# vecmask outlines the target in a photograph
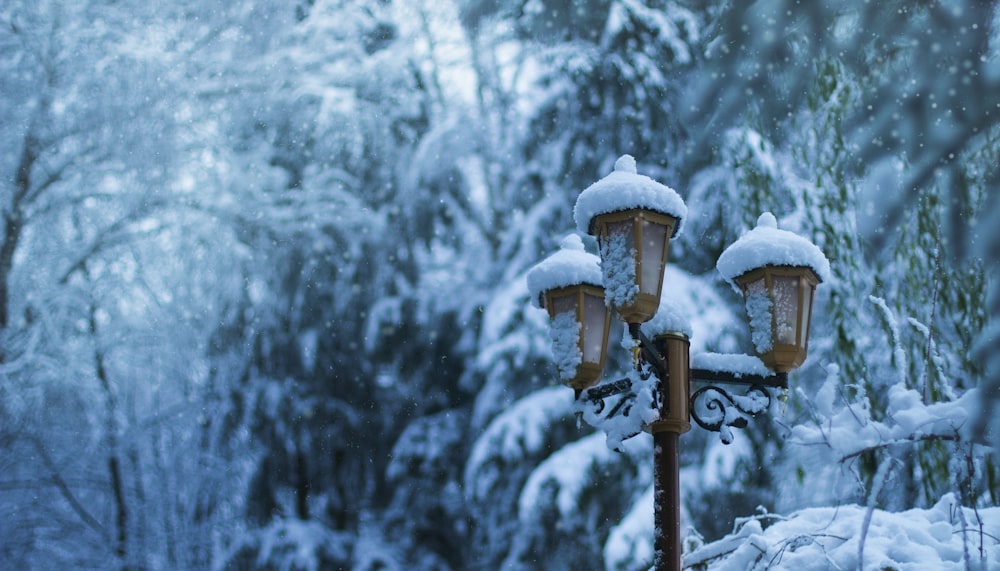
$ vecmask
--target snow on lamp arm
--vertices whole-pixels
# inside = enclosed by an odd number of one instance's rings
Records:
[[[613,172],[593,184],[582,192],[575,205],[574,215],[578,230],[596,236],[600,247],[601,265],[607,303],[626,323],[642,323],[652,318],[658,308],[670,238],[678,233],[687,210],[683,201],[674,190],[646,176],[637,174],[635,158],[624,154],[616,162]]]
[[[530,269],[526,277],[532,303],[547,310],[551,319],[550,335],[560,380],[574,389],[577,395],[598,382],[603,372],[611,319],[604,297],[604,289],[601,284],[601,272],[597,256],[587,253],[579,236],[570,235],[562,240],[561,249]]]
[[[799,367],[806,359],[814,293],[817,284],[830,278],[830,263],[820,249],[807,239],[785,230],[779,229],[774,215],[767,211],[758,218],[757,226],[727,248],[717,261],[717,268],[721,275],[744,296],[754,348],[765,365],[778,373],[787,373]]]

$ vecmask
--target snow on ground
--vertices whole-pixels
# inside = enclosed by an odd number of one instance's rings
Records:
[[[710,571],[784,570],[807,571],[849,570],[912,571],[986,570],[1000,568],[1000,507],[977,510],[961,508],[953,495],[948,494],[930,509],[913,509],[896,513],[854,505],[805,509],[787,517],[765,516],[744,520],[734,533],[722,539],[702,546],[684,557],[685,567]],[[765,529],[762,525],[777,519]]]

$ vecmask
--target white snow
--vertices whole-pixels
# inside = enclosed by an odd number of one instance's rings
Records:
[[[728,247],[719,258],[716,266],[721,275],[736,288],[734,279],[752,270],[769,265],[781,266],[810,267],[822,281],[828,281],[831,275],[829,261],[819,248],[808,239],[777,227],[777,220],[771,212],[765,212],[758,217],[757,226]]]
[[[302,520],[291,518],[276,518],[266,527],[247,534],[234,543],[229,550],[232,554],[246,548],[257,553],[255,563],[258,567],[317,571],[322,569],[324,561],[345,561],[350,560],[352,538],[350,534],[334,530],[318,520]]]
[[[536,307],[540,307],[540,296],[547,291],[579,284],[589,284],[602,287],[602,276],[599,257],[586,252],[581,238],[575,234],[570,234],[561,241],[561,249],[540,262],[528,271],[526,277],[528,290],[531,296],[531,301]]]
[[[594,414],[592,407],[581,401],[577,401],[577,411],[582,412],[584,421],[588,424],[602,430],[606,435],[606,444],[609,449],[620,452],[624,450],[624,442],[640,433],[652,423],[659,420],[659,411],[654,405],[655,384],[656,380],[654,376],[650,375],[643,379],[639,372],[634,370],[630,370],[625,373],[631,383],[631,392],[636,394],[628,415],[620,413],[611,417]],[[616,406],[624,396],[616,396],[604,399],[605,407],[605,413]]]
[[[890,386],[888,393],[887,419],[881,422],[872,419],[863,402],[848,405],[829,418],[814,425],[797,425],[792,428],[790,442],[795,444],[828,446],[836,457],[847,458],[867,449],[898,443],[931,439],[952,438],[958,435],[964,440],[968,438],[971,421],[978,409],[981,396],[978,389],[971,389],[956,400],[925,405],[920,394],[899,384]],[[823,402],[823,408],[830,406]]]
[[[530,524],[530,517],[535,506],[539,504],[538,496],[547,482],[553,482],[557,487],[556,501],[561,517],[570,518],[576,513],[581,503],[580,497],[582,492],[593,484],[592,473],[604,471],[602,466],[622,462],[621,456],[608,448],[602,440],[600,433],[594,433],[564,446],[550,456],[534,470],[525,484],[518,502],[519,518],[524,524]],[[624,453],[634,457],[641,457],[643,465],[648,464],[651,440],[647,438],[636,438],[628,441],[623,448]]]
[[[745,302],[751,334],[751,339],[758,354],[763,354],[771,350],[773,346],[771,327],[772,319],[772,302],[762,281],[755,281],[749,285],[746,291]]]
[[[605,302],[611,308],[617,308],[629,305],[634,299],[639,290],[636,278],[636,252],[633,246],[631,233],[626,232],[613,232],[600,244],[601,254],[600,264],[605,290]]]
[[[582,361],[582,354],[579,343],[582,326],[572,311],[567,311],[557,315],[552,321],[549,332],[552,343],[552,353],[554,357],[560,379],[568,382],[576,376],[578,367]]]
[[[604,546],[603,553],[606,571],[615,571],[629,568],[630,564],[647,563],[653,561],[653,546],[652,542],[654,515],[654,487],[650,486],[637,501],[619,524],[612,528]]]
[[[738,378],[747,375],[758,375],[765,376],[773,374],[758,357],[744,354],[725,354],[709,352],[694,353],[691,358],[691,368],[730,373]]]
[[[668,291],[664,288],[657,311],[651,319],[640,326],[641,331],[649,338],[668,333],[680,333],[690,339],[693,333],[691,322],[688,316],[689,309],[685,312],[685,306],[673,295],[663,295]]]
[[[929,509],[913,509],[896,513],[854,505],[805,509],[764,528],[758,519],[750,519],[731,535],[702,547],[684,557],[685,566],[707,565],[710,571],[732,571],[763,568],[775,571],[814,571],[867,569],[909,571],[956,571],[970,569],[993,569],[1000,565],[1000,508],[994,507],[975,510],[961,507],[952,494],[947,494]],[[976,522],[983,521],[982,536]],[[863,524],[870,518],[867,528]]]
[[[732,332],[743,328],[742,320],[733,315],[726,303],[711,286],[707,277],[694,276],[675,266],[667,264],[664,273],[664,281],[657,313],[648,322],[641,324],[642,332],[650,338],[663,333],[678,332],[688,336],[691,341],[692,353],[706,350],[709,344],[725,346],[721,348],[734,350],[739,345]]]
[[[672,216],[679,219],[674,231],[675,236],[679,233],[684,219],[687,215],[687,209],[683,200],[676,191],[648,177],[637,173],[635,158],[629,155],[623,155],[615,163],[614,171],[585,189],[579,196],[574,209],[574,216],[579,232],[589,233],[591,221],[594,217],[604,214],[638,208],[644,208]]]

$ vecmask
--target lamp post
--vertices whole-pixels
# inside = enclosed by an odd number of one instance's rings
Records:
[[[652,432],[654,464],[654,567],[656,571],[681,570],[679,467],[679,436],[691,429],[691,418],[704,429],[718,432],[726,444],[732,440],[731,428],[743,428],[750,418],[770,408],[772,388],[787,388],[787,374],[801,365],[806,357],[814,289],[829,276],[829,262],[818,248],[806,239],[779,228],[771,213],[761,214],[756,227],[723,251],[716,269],[744,297],[755,355],[697,355],[693,368],[689,349],[690,328],[670,300],[670,284],[663,283],[669,240],[679,232],[688,210],[675,190],[637,173],[635,160],[626,154],[616,161],[614,172],[582,191],[573,212],[578,230],[596,236],[600,257],[585,252],[580,236],[572,235],[563,241],[562,249],[528,271],[527,282],[534,303],[549,310],[552,344],[561,380],[574,389],[578,409],[601,421],[616,418],[616,426],[626,425],[622,440],[644,431]],[[597,384],[603,372],[611,313],[626,323],[634,343],[635,371],[624,379]],[[691,394],[691,380],[709,383]],[[744,389],[743,395],[734,394],[729,387]],[[609,408],[604,401],[617,401]]]

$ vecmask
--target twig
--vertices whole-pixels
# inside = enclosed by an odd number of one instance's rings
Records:
[[[858,571],[863,571],[864,549],[867,535],[874,512],[878,496],[884,484],[888,480],[893,464],[899,460],[890,459],[880,465],[874,479],[875,483],[869,495],[868,504],[862,525],[858,549]]]

